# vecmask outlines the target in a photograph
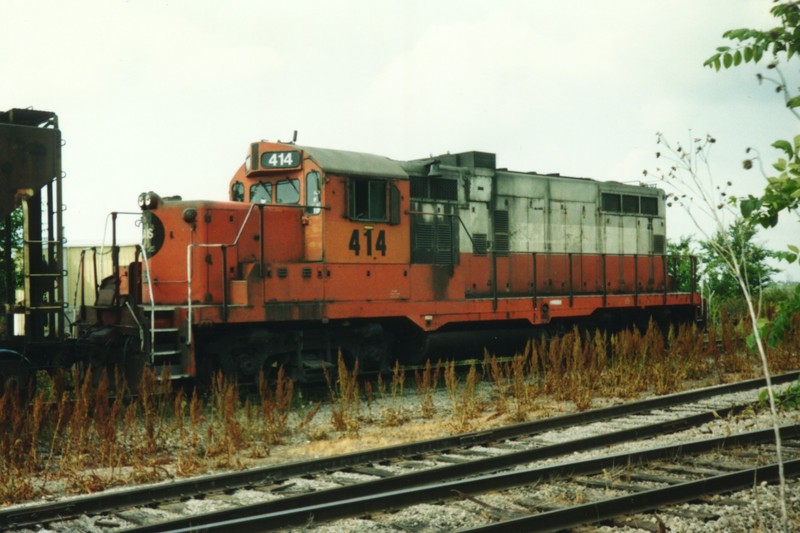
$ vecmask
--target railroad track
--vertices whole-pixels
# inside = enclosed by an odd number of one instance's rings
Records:
[[[337,520],[420,504],[438,503],[442,501],[469,498],[480,503],[476,496],[512,489],[524,489],[506,499],[515,503],[511,508],[529,507],[532,514],[507,518],[510,512],[496,505],[481,504],[501,520],[463,531],[556,531],[637,512],[658,509],[666,505],[689,501],[716,493],[744,489],[762,481],[776,481],[777,465],[735,467],[735,471],[720,459],[720,450],[728,451],[770,442],[774,437],[773,429],[769,429],[599,457],[594,459],[471,477],[457,480],[433,482],[422,486],[396,490],[372,486],[369,496],[352,497],[347,488],[280,501],[283,505],[257,504],[190,519],[183,519],[131,530],[138,533],[149,531],[231,531],[242,533],[310,526],[316,523]],[[566,480],[585,489],[596,487],[625,494],[577,505],[557,506],[561,500],[559,491],[543,486],[563,484]],[[781,428],[782,438],[790,440],[793,449],[800,444],[800,427],[794,425]],[[793,459],[785,462],[786,476],[800,476],[800,452],[795,451]],[[608,471],[620,470],[614,476],[664,485],[655,488],[609,479]],[[699,479],[685,482],[675,475],[675,471],[695,474]],[[531,489],[538,494],[549,490],[551,498],[530,498]],[[717,469],[695,467],[698,457]],[[337,499],[325,501],[335,491]],[[381,517],[370,516],[370,520],[379,522]]]
[[[18,506],[0,511],[0,530],[40,528],[100,531],[131,530],[140,532],[192,529],[261,529],[305,525],[311,520],[332,520],[387,508],[474,494],[477,486],[504,489],[520,485],[523,478],[534,484],[555,475],[554,465],[523,468],[528,474],[505,471],[534,463],[538,464],[581,451],[594,450],[633,440],[672,434],[748,408],[752,403],[729,397],[738,392],[752,391],[764,386],[763,379],[708,388],[486,431],[300,463],[289,464],[113,492],[38,505]],[[616,454],[593,464],[602,470],[645,459]],[[203,498],[226,508],[212,513],[194,514],[191,503]],[[649,460],[675,456],[677,449],[688,449],[685,442],[652,454]],[[244,505],[236,490],[268,500]],[[797,378],[797,373],[772,378],[776,384],[791,382]],[[579,426],[586,435],[578,439],[569,433]],[[708,445],[744,443],[731,438]],[[327,490],[309,489],[309,485],[333,487]],[[562,467],[576,471],[575,462]],[[252,516],[268,520],[267,527]],[[770,440],[764,432],[758,439]]]

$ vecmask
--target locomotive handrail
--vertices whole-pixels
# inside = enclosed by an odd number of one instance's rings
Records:
[[[149,265],[149,260],[145,249],[142,244],[136,245],[141,249],[142,253],[143,262],[145,266],[145,271],[147,275],[148,284],[148,293],[150,301],[150,311],[151,315],[150,326],[151,343],[150,358],[150,363],[153,363],[152,353],[154,352],[153,347],[155,344],[155,328],[153,327],[155,322],[155,305],[152,284],[152,278]],[[140,349],[144,352],[144,336],[141,334]]]
[[[634,305],[639,305],[642,296],[660,294],[665,305],[670,294],[688,294],[690,304],[703,303],[702,298],[698,298],[697,287],[696,257],[691,255],[667,254],[636,254],[614,253],[583,254],[567,252],[540,252],[534,251],[529,253],[532,258],[527,282],[528,290],[525,294],[532,298],[535,308],[539,298],[559,295],[569,298],[571,308],[576,294],[576,284],[581,279],[576,277],[574,270],[583,268],[580,262],[574,262],[585,256],[596,256],[599,260],[598,265],[600,280],[596,290],[602,299],[601,307],[606,308],[610,292],[608,282],[610,265],[609,261],[614,258],[621,260],[625,258],[632,259],[630,266],[632,274],[626,283],[634,283],[624,292],[632,296]],[[565,275],[560,292],[553,292],[552,287],[548,290],[545,285],[544,292],[540,292],[540,282],[546,282],[548,267],[544,265],[544,279],[540,267],[540,260],[548,257],[564,257],[565,261],[559,268],[564,268]],[[670,272],[677,270],[678,261],[690,263],[690,269],[682,275]],[[646,267],[644,261],[649,261],[650,279],[646,285],[639,278]],[[672,284],[669,280],[674,276]]]
[[[193,274],[192,263],[192,248],[223,248],[223,264],[225,260],[224,249],[230,247],[237,245],[253,211],[256,207],[264,204],[257,204],[251,203],[249,208],[235,239],[232,243],[198,243],[200,244],[191,243],[187,245],[187,320],[188,324],[186,341],[186,345],[191,345],[192,339],[192,320],[193,316],[192,297],[192,278]],[[223,268],[223,313],[227,314],[227,275],[226,268]]]
[[[138,328],[139,332],[140,344],[140,349],[143,353],[144,349],[144,331],[143,327],[137,317],[136,314],[130,304],[130,302],[126,301],[125,304]]]
[[[290,204],[270,203],[257,203],[251,202],[250,206],[251,205],[257,206],[265,208],[286,208],[305,209],[309,208],[325,210],[329,211],[333,208],[328,205],[301,204],[299,203]],[[244,203],[243,201],[238,203]]]

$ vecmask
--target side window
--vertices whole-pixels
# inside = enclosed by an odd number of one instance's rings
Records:
[[[608,193],[602,193],[602,210],[609,212],[621,212],[621,204],[620,195],[616,194]]]
[[[242,202],[244,201],[244,183],[237,181],[231,185],[231,189],[230,196],[231,201]]]
[[[410,184],[411,196],[415,198],[420,198],[437,200],[442,201],[458,201],[458,190],[457,181],[453,179],[430,177],[422,177],[412,176]]]
[[[623,195],[622,202],[623,212],[627,214],[639,214],[639,197],[634,195]]]
[[[349,218],[355,220],[361,220],[384,221],[388,220],[387,199],[387,183],[385,180],[363,179],[351,179],[349,190]]]
[[[653,197],[649,197],[641,196],[641,213],[648,215],[658,215],[658,202],[657,198]]]
[[[259,203],[268,204],[272,203],[272,183],[260,182],[250,186],[250,203]]]
[[[289,179],[279,181],[276,185],[276,204],[298,204],[300,199],[300,189],[299,187],[300,179]]]
[[[321,187],[320,174],[317,172],[311,172],[306,175],[306,187],[305,191],[306,195],[305,201],[306,207],[306,214],[315,215],[320,212],[321,200]]]
[[[601,207],[602,211],[613,213],[652,215],[658,216],[658,200],[656,197],[632,195],[622,195],[614,193],[602,193],[601,200],[602,202]]]

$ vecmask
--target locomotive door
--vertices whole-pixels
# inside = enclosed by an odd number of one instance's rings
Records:
[[[311,171],[306,175],[304,184],[305,196],[304,200],[305,208],[303,214],[303,225],[304,257],[305,261],[320,261],[324,258],[323,241],[323,233],[322,198],[322,180],[319,172],[315,171]]]

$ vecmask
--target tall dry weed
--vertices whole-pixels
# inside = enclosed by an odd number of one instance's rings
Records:
[[[495,410],[498,415],[502,415],[508,412],[510,398],[511,364],[499,362],[496,356],[485,351],[484,364],[484,368],[492,382],[494,391],[495,406]]]
[[[336,382],[330,375],[324,366],[323,371],[328,388],[331,405],[331,424],[335,430],[357,435],[359,431],[360,397],[358,379],[359,365],[356,359],[352,371],[348,369],[340,351],[338,355]]]
[[[433,417],[435,413],[435,406],[433,400],[433,393],[436,391],[441,372],[441,367],[439,362],[434,369],[431,364],[430,359],[427,359],[422,373],[415,369],[415,378],[417,395],[420,399],[420,408],[422,417],[427,419]]]
[[[288,423],[294,392],[294,384],[286,375],[282,365],[278,370],[274,391],[270,388],[262,370],[259,377],[259,395],[263,428],[261,436],[264,441],[270,445],[282,443],[287,432]]]
[[[18,388],[11,386],[4,389],[0,401],[0,462],[0,501],[10,503],[24,499],[34,498],[39,492],[32,480],[36,470],[35,455],[30,450],[32,431],[38,433],[39,428],[32,428],[25,409],[27,398],[22,396]],[[31,444],[36,445],[35,441]]]
[[[476,387],[480,380],[480,375],[474,363],[470,367],[463,386],[459,386],[460,381],[457,375],[455,362],[445,362],[444,375],[446,388],[452,404],[451,427],[455,432],[463,432],[468,431],[472,428],[474,419],[480,412],[480,404],[476,396]]]
[[[244,445],[244,428],[239,419],[240,407],[238,382],[234,379],[228,379],[222,371],[215,374],[212,380],[211,395],[211,417],[206,429],[206,444],[205,449],[206,457],[215,457],[217,466],[239,468],[241,464],[237,451]]]

